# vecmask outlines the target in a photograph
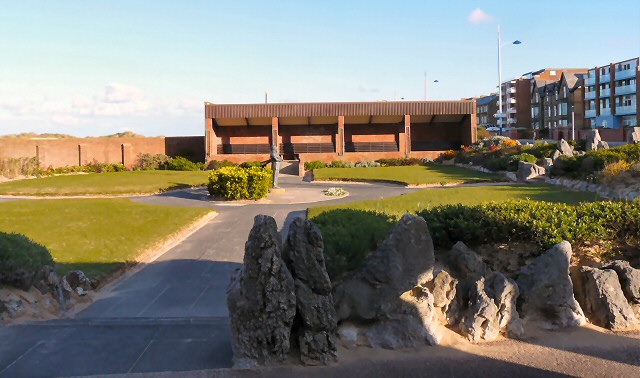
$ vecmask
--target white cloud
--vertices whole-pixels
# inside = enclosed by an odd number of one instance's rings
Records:
[[[105,88],[104,102],[109,103],[119,103],[134,102],[142,100],[144,97],[144,92],[140,89],[136,87],[125,84],[119,83],[108,83]]]
[[[477,24],[486,23],[491,21],[495,18],[484,11],[480,8],[475,8],[469,15],[467,19],[468,22],[472,24]]]

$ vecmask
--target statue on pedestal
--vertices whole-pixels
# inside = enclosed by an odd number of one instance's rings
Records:
[[[280,167],[283,160],[282,156],[278,154],[278,149],[277,145],[273,144],[272,143],[270,155],[271,167],[274,173],[273,182],[273,188],[278,188],[278,179]]]

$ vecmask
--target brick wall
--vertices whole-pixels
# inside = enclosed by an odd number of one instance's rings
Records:
[[[95,160],[102,163],[122,163],[129,167],[133,165],[138,154],[148,153],[153,154],[166,154],[170,156],[182,155],[196,161],[204,161],[204,137],[168,137],[132,138],[79,138],[57,139],[18,139],[8,138],[0,139],[0,159],[37,156],[40,161],[40,165],[45,168],[49,166],[58,167],[86,164]]]

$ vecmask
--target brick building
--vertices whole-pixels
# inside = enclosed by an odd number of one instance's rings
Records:
[[[628,60],[589,69],[585,82],[585,93],[584,97],[585,117],[588,126],[592,128],[617,129],[636,126],[640,123],[640,118],[637,110],[640,106],[640,99],[637,95],[640,91],[640,76],[639,57]]]
[[[531,92],[531,126],[535,138],[537,137],[561,139],[570,139],[574,137],[571,126],[575,124],[575,129],[582,129],[584,125],[583,86],[583,78],[586,73],[586,69],[584,73],[573,73],[563,72],[559,80],[552,80],[534,79]]]
[[[496,93],[489,94],[491,95],[478,97],[476,103],[477,125],[485,128],[497,126],[497,120],[494,115],[498,112],[498,104],[497,106],[498,97]]]
[[[473,143],[476,139],[476,105],[474,100],[455,101],[410,101],[388,102],[244,104],[220,104],[205,103],[205,118],[206,160],[228,160],[236,162],[269,160],[270,146],[276,143],[281,154],[287,159],[332,161],[336,160],[355,161],[402,157],[435,157],[445,150],[454,149]]]

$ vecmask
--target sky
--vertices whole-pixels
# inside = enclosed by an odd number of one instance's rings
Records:
[[[91,0],[21,1],[0,0],[0,135],[24,132],[66,133],[78,136],[94,136],[130,131],[149,136],[204,135],[204,103],[263,103],[268,92],[268,102],[366,101],[424,100],[426,73],[429,100],[451,100],[488,94],[498,85],[497,52],[497,23],[503,32],[503,80],[544,67],[593,67],[640,56],[640,0],[594,1],[590,0],[448,1],[302,0],[232,1]],[[522,41],[520,45],[510,44],[515,39]]]

